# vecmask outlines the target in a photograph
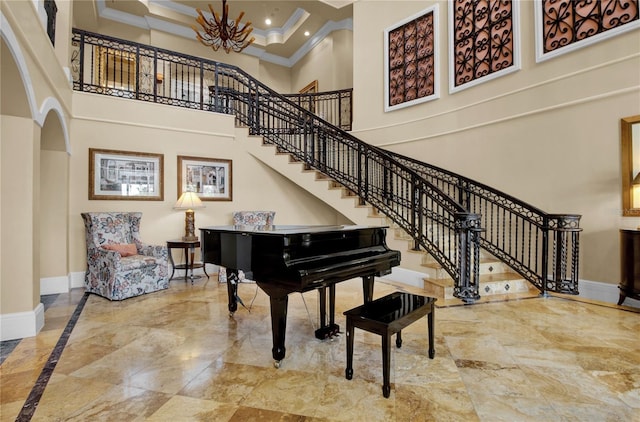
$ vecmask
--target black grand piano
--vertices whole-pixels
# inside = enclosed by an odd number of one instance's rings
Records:
[[[294,292],[304,292],[319,288],[320,328],[315,332],[316,337],[322,339],[330,337],[340,330],[334,322],[335,306],[335,283],[362,276],[364,302],[372,301],[374,277],[389,274],[392,267],[400,264],[400,252],[389,249],[386,245],[386,227],[349,225],[329,226],[301,226],[271,225],[266,226],[215,226],[201,228],[203,262],[225,266],[227,270],[227,282],[230,316],[237,310],[237,290],[238,270],[243,270],[248,279],[255,280],[258,285],[270,298],[273,344],[272,354],[277,368],[285,355],[285,340],[288,294]],[[329,321],[327,321],[327,292],[329,305]]]

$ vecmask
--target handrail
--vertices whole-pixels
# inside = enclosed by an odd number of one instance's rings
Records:
[[[210,92],[219,111],[235,114],[237,123],[247,126],[251,135],[261,135],[266,143],[273,144],[296,159],[327,175],[385,214],[414,238],[415,247],[427,250],[455,280],[454,295],[469,303],[479,298],[479,251],[477,234],[482,230],[478,224],[479,216],[464,209],[457,201],[443,193],[430,182],[390,156],[387,151],[367,144],[278,94],[240,69],[220,64],[230,81],[223,80],[221,71],[216,87]]]
[[[336,90],[313,93],[281,94],[286,98],[295,103],[299,106],[316,114],[322,119],[331,123],[346,131],[350,131],[352,128],[351,124],[352,120],[352,89]]]
[[[73,34],[72,69],[74,90],[85,91],[235,115],[236,124],[248,127],[250,134],[263,136],[263,140],[332,178],[383,213],[414,238],[414,247],[428,251],[454,280],[454,295],[467,303],[479,299],[479,277],[480,245],[507,262],[545,293],[549,290],[577,293],[579,215],[557,216],[549,215],[495,190],[463,177],[365,143],[318,115],[303,98],[280,95],[239,68],[222,63],[74,29]],[[529,224],[527,235],[519,227]]]
[[[481,225],[484,229],[480,237],[481,246],[506,263],[538,288],[543,293],[550,291],[573,294],[578,294],[578,275],[580,215],[574,214],[549,214],[525,202],[491,187],[441,168],[392,152],[388,152],[396,159],[415,171],[472,212],[481,215]]]
[[[216,62],[163,49],[77,29],[73,29],[71,67],[74,74],[74,90],[121,97],[193,109],[210,110],[210,91],[216,85],[214,70]],[[288,94],[284,96],[304,108],[319,115],[325,120],[344,130],[351,130],[352,118],[352,88],[318,93]]]

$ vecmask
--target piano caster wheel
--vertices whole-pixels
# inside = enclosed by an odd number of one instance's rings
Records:
[[[390,394],[390,386],[384,386],[382,387],[383,395],[385,398],[389,398]]]
[[[353,369],[349,369],[349,368],[345,370],[345,377],[347,380],[351,380],[353,377]]]
[[[235,313],[230,311],[229,313],[229,317],[232,318],[233,318],[234,314]]]
[[[279,369],[281,365],[281,361],[277,360],[275,361],[274,362],[274,367],[277,369]]]

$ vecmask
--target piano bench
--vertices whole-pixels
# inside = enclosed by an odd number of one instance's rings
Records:
[[[433,359],[435,355],[434,340],[434,311],[436,298],[422,296],[401,292],[396,292],[344,312],[346,317],[347,353],[347,366],[344,374],[349,381],[353,376],[353,359],[354,331],[356,327],[369,332],[382,335],[383,384],[382,389],[384,398],[388,398],[390,394],[390,355],[391,351],[390,344],[391,336],[396,333],[396,346],[400,349],[402,342],[400,331],[427,314],[428,318],[429,359]]]

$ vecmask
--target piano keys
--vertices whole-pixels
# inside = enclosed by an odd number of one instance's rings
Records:
[[[272,355],[277,368],[286,355],[285,341],[288,294],[320,289],[320,327],[315,334],[317,338],[326,338],[336,334],[340,328],[334,323],[335,309],[335,283],[362,276],[364,302],[370,302],[373,297],[374,277],[390,274],[391,268],[400,264],[400,252],[388,248],[386,244],[386,227],[349,225],[329,226],[300,226],[275,225],[271,226],[214,226],[201,228],[202,262],[225,266],[227,270],[228,308],[231,316],[237,309],[237,270],[243,270],[247,278],[253,280],[270,298],[273,346]],[[327,298],[329,306],[329,322],[327,318]]]

